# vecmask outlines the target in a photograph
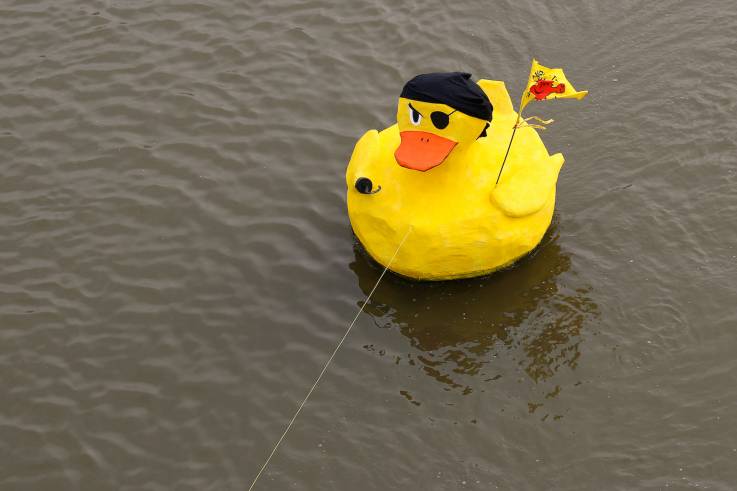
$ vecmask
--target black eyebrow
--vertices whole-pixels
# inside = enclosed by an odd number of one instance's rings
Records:
[[[409,105],[409,106],[411,109],[419,114],[424,117],[424,115],[414,108],[410,102]]]

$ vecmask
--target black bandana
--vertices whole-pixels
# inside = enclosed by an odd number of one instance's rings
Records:
[[[492,119],[493,106],[484,92],[476,83],[470,80],[471,74],[460,72],[449,72],[447,73],[432,73],[418,75],[405,84],[401,94],[403,98],[433,103],[442,103],[470,116],[488,121]]]

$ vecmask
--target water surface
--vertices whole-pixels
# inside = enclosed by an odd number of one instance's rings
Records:
[[[356,246],[345,211],[344,169],[356,139],[367,129],[391,125],[401,85],[418,72],[460,70],[506,82],[515,100],[523,88],[532,56],[544,64],[563,67],[578,89],[591,91],[586,100],[542,103],[527,111],[557,120],[543,136],[550,151],[565,153],[554,224],[536,253],[511,270],[476,280],[422,285],[387,276],[257,486],[262,490],[507,489],[734,489],[737,485],[737,130],[735,90],[737,8],[733,2],[489,2],[277,0],[144,2],[3,0],[0,4],[0,455],[0,490],[239,490],[247,487],[381,271]]]

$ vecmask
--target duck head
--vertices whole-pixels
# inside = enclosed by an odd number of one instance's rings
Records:
[[[406,84],[399,99],[397,113],[397,121],[401,142],[394,155],[398,164],[403,167],[419,171],[426,171],[441,164],[453,153],[460,153],[482,136],[486,136],[486,130],[492,118],[493,107],[483,90],[474,82],[470,80],[471,74],[459,72],[420,74]]]

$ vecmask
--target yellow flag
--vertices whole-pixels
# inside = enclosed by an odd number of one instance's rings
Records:
[[[588,91],[576,91],[572,84],[568,81],[561,68],[548,68],[541,65],[534,58],[533,60],[528,83],[522,97],[520,105],[520,114],[528,103],[534,100],[546,100],[560,98],[570,98],[581,99],[587,95]]]

